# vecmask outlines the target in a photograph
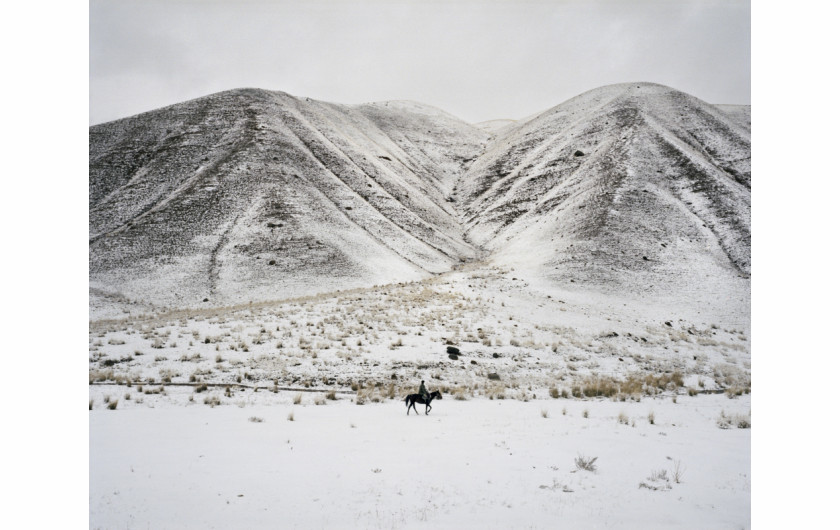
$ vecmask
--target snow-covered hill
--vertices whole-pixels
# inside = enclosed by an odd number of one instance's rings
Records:
[[[448,200],[455,182],[481,150],[488,135],[437,109],[411,102],[391,102],[352,106],[319,102],[278,92],[247,89],[221,93],[90,128],[90,269],[94,300],[123,298],[165,306],[191,306],[205,299],[212,304],[271,299],[393,281],[416,279],[451,269],[454,264],[475,258],[476,250],[463,240],[457,212]]]
[[[750,132],[726,113],[693,97],[660,85],[635,83],[603,87],[574,98],[514,128],[501,137],[471,166],[459,185],[457,196],[463,205],[470,240],[494,252],[497,261],[535,267],[556,281],[637,292],[669,290],[691,283],[748,277],[750,272]]]
[[[473,126],[431,106],[401,101],[342,106],[263,90],[245,89],[224,92],[90,128],[90,277],[92,314],[111,314],[127,306],[145,308],[210,306],[275,299],[430,277],[467,261],[484,259],[559,286],[636,296],[732,292],[748,297],[750,268],[750,107],[708,104],[680,91],[649,83],[631,83],[594,89],[527,120],[499,120]]]

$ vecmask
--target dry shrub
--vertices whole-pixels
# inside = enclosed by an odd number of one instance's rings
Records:
[[[728,429],[734,426],[740,429],[746,429],[751,428],[751,414],[746,415],[736,414],[728,414],[723,411],[722,410],[719,419],[718,417],[717,424],[720,429]]]
[[[577,397],[613,397],[625,399],[627,395],[638,395],[642,394],[655,395],[665,391],[674,391],[684,385],[683,376],[678,371],[673,373],[656,375],[652,374],[633,374],[622,380],[608,376],[588,376],[580,385],[572,387],[572,396]]]
[[[595,465],[595,461],[596,461],[598,457],[594,457],[590,458],[582,455],[578,455],[575,460],[575,462],[577,469],[593,472],[595,472],[597,468]]]
[[[484,394],[490,399],[496,399],[501,400],[506,399],[505,388],[502,384],[498,384],[489,387],[485,387]]]

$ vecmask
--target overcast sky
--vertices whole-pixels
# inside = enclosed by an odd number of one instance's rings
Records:
[[[343,104],[406,98],[434,105],[470,122],[501,118],[521,118],[551,107],[589,89],[618,82],[651,81],[678,88],[711,103],[750,104],[750,5],[748,0],[561,0],[550,1],[356,0],[285,1],[249,0],[90,0],[89,122],[94,125],[231,88],[259,87]]]

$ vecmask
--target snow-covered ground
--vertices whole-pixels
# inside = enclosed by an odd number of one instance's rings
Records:
[[[186,406],[108,410],[98,405],[90,414],[90,527],[95,528],[726,528],[750,528],[750,429],[720,428],[721,415],[750,417],[750,396],[728,399],[725,394],[652,398],[633,401],[542,399],[529,401],[476,399],[435,401],[431,415],[407,415],[400,400],[358,405],[345,396],[318,407],[316,394],[307,394],[294,406],[295,393],[280,393],[268,405],[249,395],[250,405],[209,407],[196,403]],[[594,460],[594,472],[577,467],[577,459]]]
[[[90,322],[90,528],[546,528],[591,526],[623,528],[750,528],[751,339],[748,289],[723,298],[688,290],[670,300],[638,300],[612,293],[565,289],[528,272],[492,264],[473,264],[430,279],[298,299],[195,311],[132,315],[117,321]],[[417,388],[421,379],[444,395],[429,415],[406,414],[402,398]],[[597,458],[594,472],[577,468],[577,460]],[[451,358],[446,347],[457,347],[461,353]]]

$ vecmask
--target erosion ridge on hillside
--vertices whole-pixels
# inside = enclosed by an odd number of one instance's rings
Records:
[[[326,291],[425,278],[478,258],[527,270],[554,283],[604,291],[667,293],[687,284],[708,281],[713,288],[748,287],[750,271],[750,139],[749,107],[711,105],[660,84],[631,83],[594,89],[529,119],[473,126],[435,108],[411,102],[339,105],[258,89],[231,90],[90,128],[89,257],[92,304],[105,301],[117,307],[188,307],[280,299]]]

